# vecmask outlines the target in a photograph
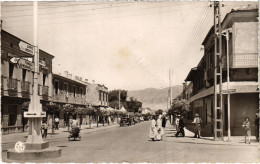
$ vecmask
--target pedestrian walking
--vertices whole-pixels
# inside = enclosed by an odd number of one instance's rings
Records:
[[[175,136],[178,137],[181,132],[183,138],[184,136],[185,138],[184,124],[183,116],[181,116],[179,122],[179,128],[177,129],[179,129],[176,134]]]
[[[56,115],[54,122],[55,120],[55,130],[58,130],[59,128],[59,119]]]
[[[255,131],[256,137],[256,141],[259,142],[259,110],[257,110],[255,121]]]
[[[156,140],[157,133],[156,122],[156,116],[153,116],[152,119],[150,128],[149,137],[150,139],[151,137],[152,141]]]
[[[248,143],[250,144],[251,130],[250,125],[250,121],[249,117],[245,117],[245,121],[243,123],[242,127],[244,128],[245,136],[245,143],[247,143],[247,139],[248,139]]]
[[[179,128],[178,130],[179,126],[179,119],[180,115],[177,115],[176,119],[175,120],[176,131],[179,131]]]
[[[156,136],[157,140],[162,140],[162,137],[164,133],[164,131],[162,127],[162,115],[159,115],[157,121],[157,138]]]
[[[196,127],[196,130],[194,138],[200,138],[201,134],[200,136],[201,130],[201,125],[202,121],[198,113],[196,113],[195,116],[194,121],[191,123],[194,123]]]
[[[112,117],[108,116],[108,126],[111,122],[111,118]]]
[[[42,124],[42,138],[46,138],[47,137],[48,125],[46,120],[44,120]]]
[[[162,127],[165,128],[166,126],[166,117],[164,115],[162,118]]]

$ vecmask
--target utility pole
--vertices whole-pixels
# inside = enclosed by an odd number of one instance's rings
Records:
[[[214,37],[215,35],[214,44],[214,139],[216,140],[218,137],[218,133],[219,133],[222,140],[223,140],[223,105],[222,86],[222,36],[221,19],[220,2],[216,1],[214,3]]]
[[[172,103],[172,76],[173,72],[172,74],[173,70],[171,69],[169,69],[169,78],[170,92],[170,99],[169,103],[170,101],[169,108],[170,110]],[[172,118],[170,118],[172,125],[173,123],[173,115],[169,116]]]
[[[169,75],[170,89],[170,108],[172,104],[172,78],[173,70],[171,69],[169,69]]]
[[[227,50],[227,92],[229,89],[229,83],[230,79],[229,72],[229,32],[228,29],[226,34]],[[229,142],[231,140],[231,136],[230,123],[230,94],[229,91],[227,95],[228,103],[228,138]]]

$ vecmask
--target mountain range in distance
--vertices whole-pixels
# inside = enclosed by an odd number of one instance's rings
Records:
[[[170,87],[168,87],[166,88],[159,89],[155,88],[145,88],[147,89],[128,91],[128,94],[127,92],[128,97],[133,97],[137,99],[138,101],[142,102],[142,107],[145,108],[149,108],[153,110],[163,109],[163,110],[167,109],[168,96],[169,94]],[[172,87],[173,89],[173,98],[175,98],[182,93],[183,87],[182,85],[177,85]]]

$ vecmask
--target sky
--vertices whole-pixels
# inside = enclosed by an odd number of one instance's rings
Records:
[[[75,76],[79,76],[90,81],[95,80],[95,83],[105,84],[110,90],[117,89],[136,90],[148,88],[164,88],[169,86],[169,69],[173,69],[172,85],[181,85],[184,81],[191,68],[196,67],[203,55],[203,48],[201,44],[213,23],[213,9],[210,2],[187,1],[181,2],[135,2],[137,1],[101,2],[96,1],[88,2],[83,1],[57,2],[48,2],[40,1],[38,4],[38,44],[39,48],[55,56],[53,60],[53,69],[55,73],[67,71]],[[3,21],[2,28],[8,32],[32,44],[33,42],[33,2],[1,2],[1,17]],[[249,4],[255,4],[258,2],[232,2],[222,2],[225,6],[221,8],[222,18],[235,7],[243,6]]]

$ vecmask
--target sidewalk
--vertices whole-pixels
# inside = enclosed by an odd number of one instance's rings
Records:
[[[13,143],[14,144],[18,141],[26,141],[26,139],[28,135],[28,131],[20,133],[15,133],[2,135],[1,139],[2,145],[3,146],[2,149],[3,151],[3,147],[7,144]],[[107,124],[106,123],[104,127],[103,124],[99,124],[98,128],[97,125],[98,124],[92,124],[90,129],[89,126],[90,125],[82,125],[81,128],[80,134],[92,133],[95,132],[110,129],[115,127],[119,127],[119,124],[117,123],[113,123],[109,125]],[[52,133],[52,129],[48,129],[48,134],[46,139],[44,138],[43,140],[49,141],[50,140],[67,137],[69,135],[68,128],[66,127],[64,128],[59,128],[59,130],[55,130],[53,135]]]
[[[224,137],[224,141],[222,140],[214,140],[214,137],[210,137],[192,138],[194,137],[194,133],[184,128],[185,132],[185,137],[175,137],[176,131],[176,129],[174,125],[172,125],[168,122],[165,129],[165,137],[167,140],[176,142],[181,143],[201,144],[216,145],[223,145],[242,146],[259,146],[259,142],[256,142],[255,136],[251,136],[251,144],[245,143],[244,140],[244,136],[232,136],[231,138],[231,142],[230,140],[229,142],[227,137]]]

